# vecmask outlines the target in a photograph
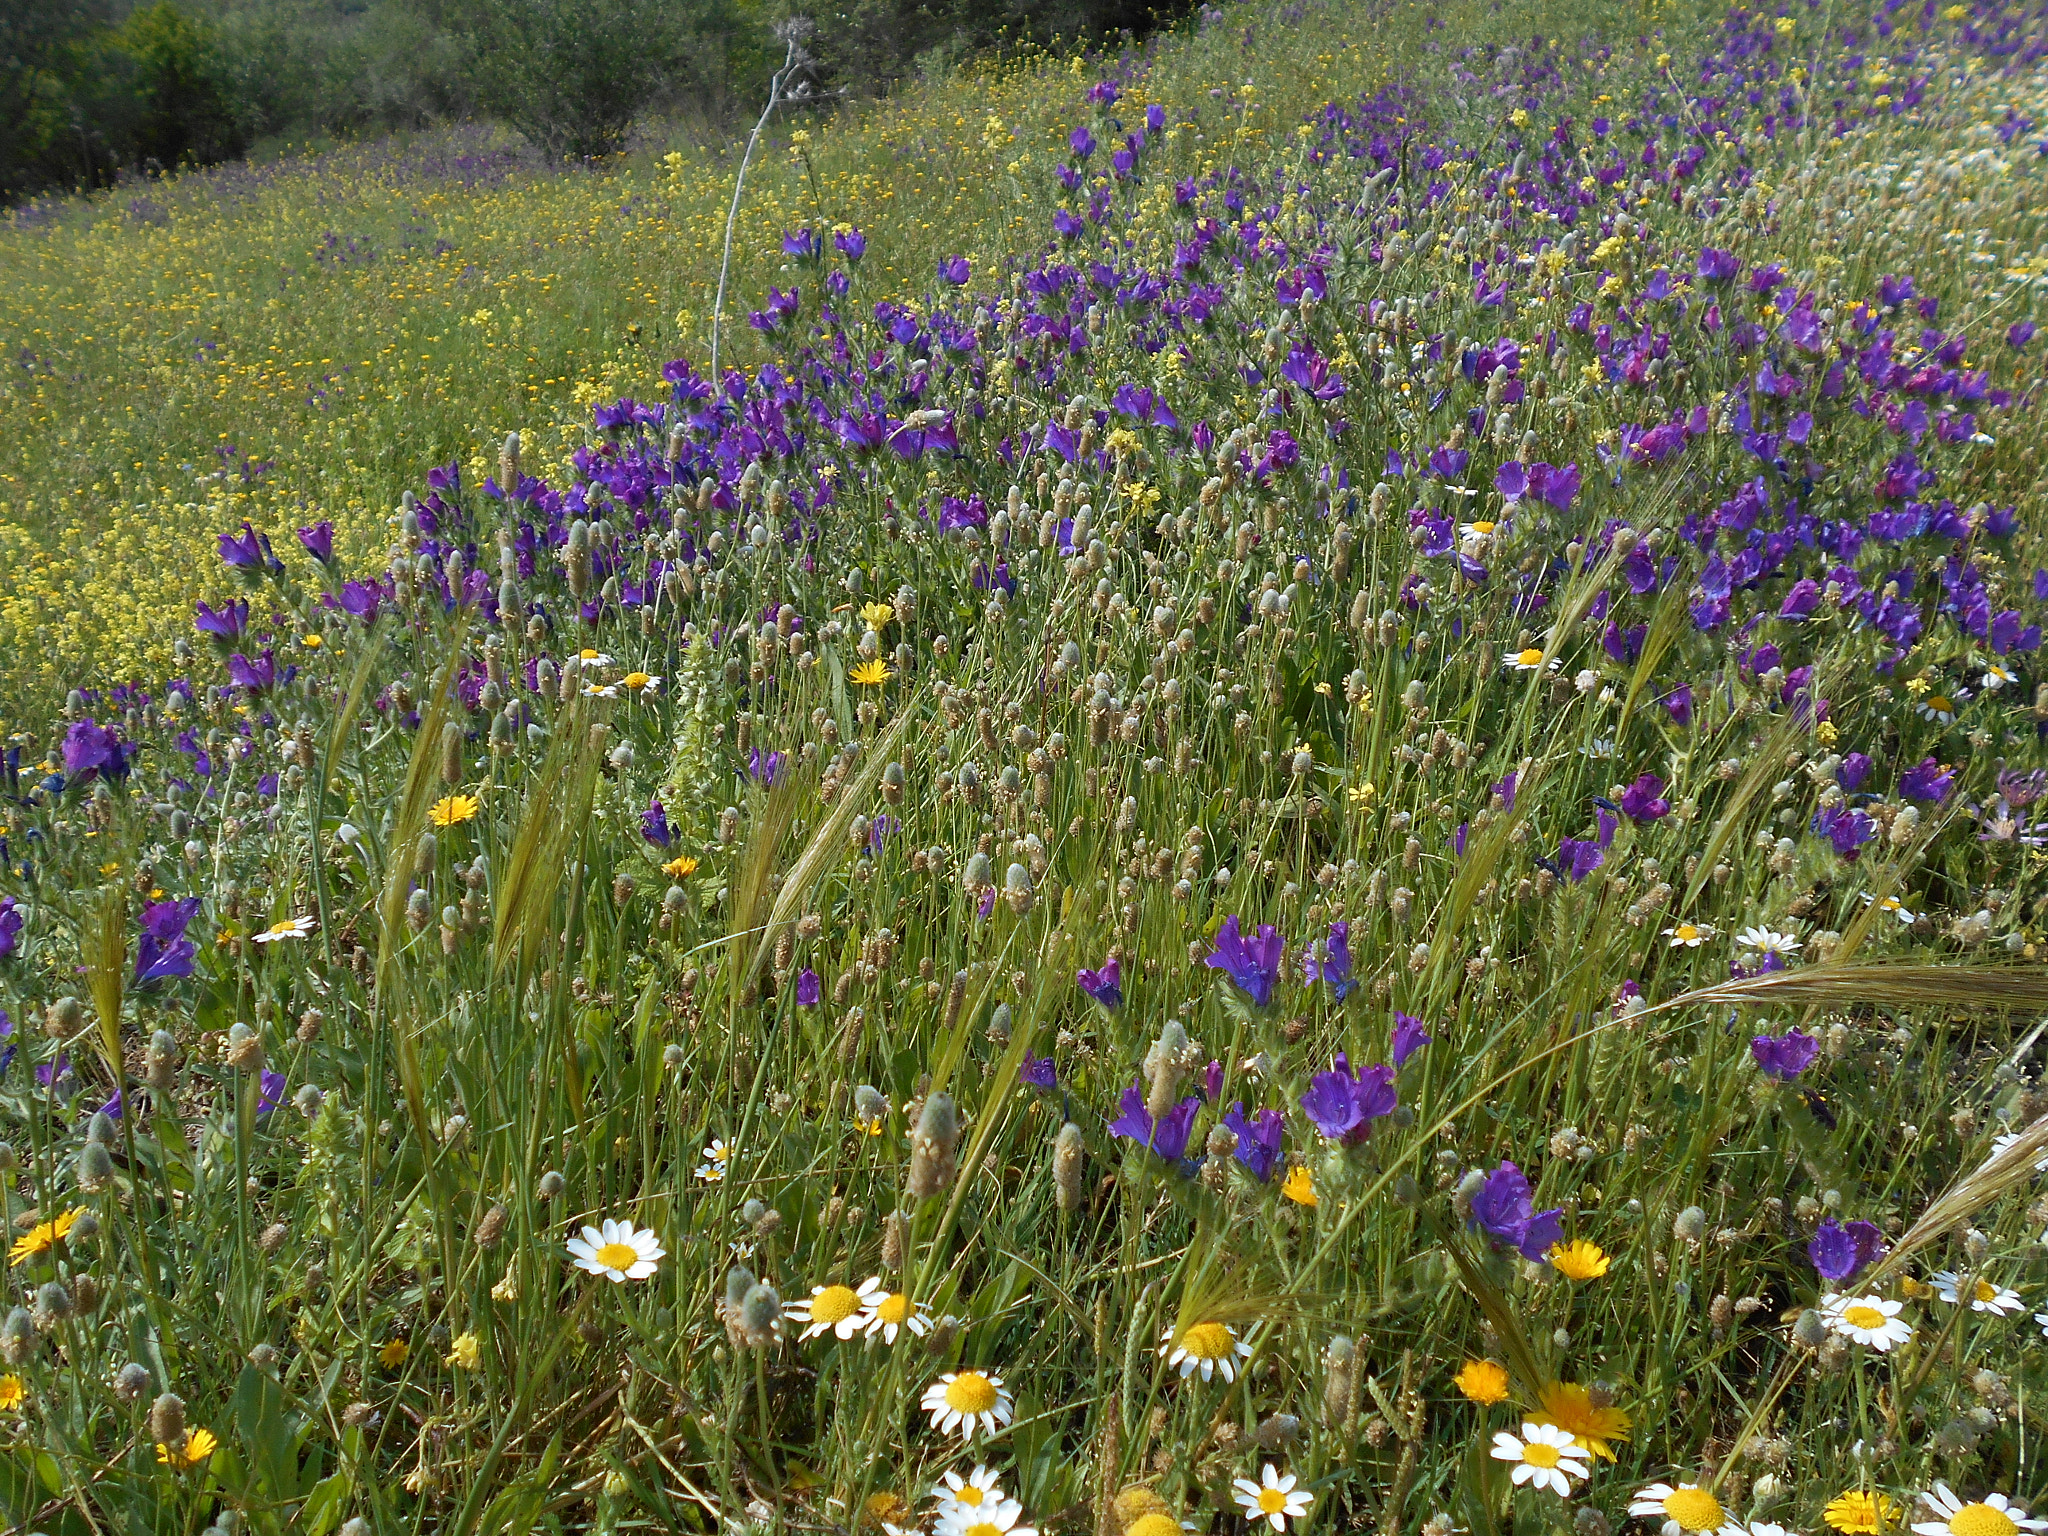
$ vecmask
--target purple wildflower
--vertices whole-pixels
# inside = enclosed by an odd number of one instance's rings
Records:
[[[1542,1262],[1551,1247],[1562,1239],[1561,1207],[1538,1213],[1533,1210],[1533,1189],[1515,1162],[1504,1160],[1487,1178],[1472,1202],[1471,1223],[1495,1242],[1514,1247],[1525,1259]]]
[[[1120,963],[1114,955],[1107,959],[1099,970],[1078,970],[1075,977],[1081,989],[1107,1010],[1114,1011],[1121,1007],[1123,999],[1120,983]]]
[[[1234,1102],[1221,1123],[1236,1135],[1237,1143],[1233,1154],[1252,1176],[1263,1183],[1270,1179],[1279,1162],[1284,1134],[1284,1115],[1277,1109],[1261,1109],[1247,1120],[1242,1104]]]
[[[1886,1246],[1881,1231],[1872,1223],[1860,1219],[1843,1226],[1831,1216],[1822,1221],[1808,1247],[1808,1254],[1820,1276],[1832,1282],[1844,1282],[1883,1256]]]
[[[1054,1061],[1051,1057],[1036,1057],[1027,1051],[1019,1068],[1019,1080],[1042,1090],[1051,1090],[1059,1086]]]
[[[1819,1040],[1793,1027],[1780,1037],[1761,1035],[1753,1038],[1751,1045],[1752,1055],[1765,1075],[1780,1081],[1789,1081],[1797,1078],[1811,1065],[1819,1050]]]
[[[1939,803],[1946,799],[1954,783],[1954,770],[1938,764],[1934,758],[1928,757],[1907,771],[1900,780],[1899,788],[1901,795],[1910,800],[1933,803]]]
[[[1422,1019],[1396,1011],[1391,1050],[1393,1064],[1397,1068],[1423,1047],[1434,1042]]]
[[[643,812],[641,819],[641,830],[644,839],[650,843],[663,848],[670,847],[674,835],[665,814],[665,808],[658,795],[651,798],[647,810]]]
[[[1353,963],[1348,944],[1349,921],[1339,920],[1330,923],[1326,941],[1319,947],[1313,944],[1306,946],[1304,953],[1304,974],[1306,983],[1313,986],[1319,979],[1329,984],[1336,999],[1341,1003],[1356,986],[1352,971]]]
[[[1641,775],[1626,788],[1619,802],[1622,812],[1632,820],[1639,822],[1653,821],[1667,817],[1671,809],[1668,800],[1660,797],[1665,784],[1661,777],[1651,772]]]
[[[136,956],[135,983],[140,986],[193,975],[196,944],[185,937],[187,927],[200,906],[199,898],[194,897],[149,904],[140,916],[141,935]]]
[[[795,1000],[799,1006],[808,1008],[818,1006],[821,1001],[822,991],[820,979],[814,969],[806,967],[799,973],[796,984]]]
[[[331,521],[323,520],[315,525],[297,528],[296,532],[298,540],[306,551],[323,566],[331,566],[333,562],[333,546],[334,530]]]
[[[231,641],[240,636],[248,622],[250,607],[246,600],[226,604],[216,611],[202,601],[196,604],[195,631]]]
[[[1398,1098],[1392,1085],[1393,1069],[1378,1063],[1354,1075],[1345,1052],[1338,1052],[1331,1071],[1316,1074],[1299,1101],[1304,1112],[1324,1137],[1350,1145],[1363,1141],[1370,1132],[1372,1121],[1393,1112]]]
[[[14,896],[0,897],[0,958],[13,954],[19,946],[19,935],[25,923]]]
[[[1238,916],[1234,914],[1226,918],[1215,939],[1215,950],[1203,961],[1207,967],[1225,972],[1233,983],[1258,1007],[1268,1006],[1280,971],[1285,942],[1271,925],[1260,924],[1254,937],[1247,939],[1242,935]]]
[[[765,786],[772,787],[781,782],[786,761],[786,755],[779,751],[764,753],[756,746],[750,752],[748,771],[750,779]]]
[[[1169,1161],[1178,1162],[1185,1153],[1194,1117],[1202,1103],[1198,1097],[1184,1098],[1155,1123],[1146,1108],[1146,1094],[1142,1084],[1134,1083],[1123,1092],[1120,1104],[1121,1117],[1109,1126],[1110,1134],[1148,1148]]]

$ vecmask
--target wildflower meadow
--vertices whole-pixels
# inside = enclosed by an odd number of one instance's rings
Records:
[[[0,405],[9,705],[0,850],[0,1118],[9,1295],[0,1304],[0,1510],[19,1532],[840,1532],[879,1536],[1156,1536],[1370,1530],[1381,1536],[2008,1536],[2047,1531],[2048,1056],[2048,540],[2039,326],[2048,325],[2048,7],[2039,2],[1589,8],[1300,1],[1215,8],[1138,48],[976,66],[845,118],[781,124],[741,199],[726,315],[713,320],[733,162],[667,149],[564,172],[492,143],[359,150],[166,181],[157,221],[108,198],[17,214],[0,241],[17,370]],[[452,246],[257,278],[340,206],[431,209]],[[316,401],[301,354],[372,357],[407,347]],[[192,357],[187,304],[229,306],[247,328]]]

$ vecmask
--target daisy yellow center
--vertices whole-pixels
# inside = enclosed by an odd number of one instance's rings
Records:
[[[1980,1278],[1974,1282],[1974,1292],[1976,1300],[1983,1303],[1989,1303],[1995,1300],[1998,1294],[1995,1287],[1985,1280]]]
[[[1522,1459],[1527,1464],[1541,1468],[1554,1468],[1559,1464],[1561,1457],[1559,1448],[1545,1443],[1532,1441],[1525,1444]]]
[[[961,1536],[1001,1536],[1000,1528],[994,1523],[987,1521],[981,1521],[965,1526],[961,1532]]]
[[[623,680],[624,685],[630,689],[637,690],[646,687],[651,680],[649,674],[637,671],[628,674]]]
[[[909,1297],[902,1293],[892,1293],[875,1306],[875,1314],[883,1323],[900,1325],[907,1320],[910,1307]]]
[[[813,1322],[830,1325],[842,1321],[860,1308],[859,1298],[852,1289],[838,1284],[824,1288],[812,1298],[810,1313]]]
[[[1520,652],[1517,657],[1518,664],[1527,667],[1534,667],[1540,664],[1544,658],[1541,649],[1529,648]]]
[[[1490,521],[1481,520],[1472,522],[1471,526],[1474,533],[1482,536],[1489,535],[1495,530],[1496,524]]]
[[[287,919],[279,921],[271,925],[267,931],[272,934],[284,934],[296,931],[296,920]]]
[[[619,1270],[630,1269],[639,1259],[638,1251],[629,1244],[611,1241],[597,1248],[593,1256],[595,1262],[604,1267]]]
[[[1674,1492],[1665,1501],[1665,1514],[1687,1531],[1702,1532],[1715,1530],[1723,1523],[1724,1517],[1722,1506],[1712,1493],[1696,1488],[1684,1488]]]
[[[1926,702],[1928,707],[1932,712],[1943,713],[1950,711],[1951,703],[1947,697],[1939,695],[1930,695]]]
[[[2019,1526],[2006,1514],[1984,1503],[1979,1502],[1965,1505],[1949,1518],[1948,1524],[1952,1536],[2015,1536]]]
[[[946,1387],[945,1400],[948,1407],[963,1414],[986,1414],[996,1406],[998,1392],[988,1377],[978,1372],[967,1372],[959,1375]]]
[[[1262,1513],[1269,1515],[1285,1513],[1286,1504],[1286,1494],[1278,1488],[1269,1487],[1262,1490],[1258,1496],[1258,1505]]]
[[[979,1486],[969,1483],[958,1489],[954,1495],[955,1502],[971,1507],[979,1507],[985,1500],[985,1491]]]
[[[1855,1328],[1870,1330],[1882,1328],[1887,1320],[1883,1312],[1876,1308],[1865,1305],[1852,1305],[1843,1310],[1842,1315],[1844,1322]]]
[[[1211,1360],[1224,1358],[1232,1352],[1234,1341],[1227,1327],[1221,1323],[1208,1322],[1191,1326],[1180,1336],[1179,1347],[1188,1355],[1197,1359]]]
[[[1682,924],[1676,928],[1674,936],[1683,941],[1689,941],[1698,937],[1698,930],[1694,925]]]

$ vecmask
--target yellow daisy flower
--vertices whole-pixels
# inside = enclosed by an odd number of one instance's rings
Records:
[[[860,616],[867,626],[878,631],[886,624],[894,619],[895,611],[892,605],[875,601],[871,601],[863,604],[860,610]]]
[[[378,1359],[385,1368],[395,1370],[402,1366],[409,1354],[409,1343],[403,1336],[395,1336],[378,1349]]]
[[[156,1442],[156,1452],[159,1463],[175,1470],[187,1470],[205,1461],[218,1446],[217,1436],[205,1428],[196,1428],[189,1431],[182,1446],[174,1448],[163,1442]]]
[[[887,682],[893,674],[887,663],[877,658],[864,661],[855,666],[848,675],[851,681],[861,686],[879,686]]]
[[[27,1389],[21,1377],[17,1374],[10,1373],[0,1376],[0,1411],[11,1411],[21,1406],[27,1397]]]
[[[1570,1243],[1553,1245],[1547,1256],[1556,1271],[1571,1280],[1582,1281],[1600,1278],[1608,1273],[1611,1263],[1609,1256],[1596,1244],[1584,1239],[1578,1239]]]
[[[673,879],[682,879],[695,872],[699,865],[698,858],[685,854],[661,865],[662,873]]]
[[[428,810],[428,818],[434,826],[444,828],[469,821],[475,817],[480,809],[480,802],[477,797],[459,793],[441,798]]]
[[[74,1208],[65,1211],[50,1221],[37,1224],[12,1244],[10,1251],[10,1264],[16,1266],[49,1250],[66,1237],[83,1212]]]
[[[1504,1368],[1491,1360],[1473,1359],[1465,1362],[1453,1378],[1453,1383],[1469,1401],[1490,1406],[1504,1401],[1509,1394],[1509,1381]]]
[[[1631,1421],[1626,1411],[1608,1404],[1595,1404],[1588,1388],[1578,1384],[1553,1382],[1544,1386],[1539,1393],[1540,1412],[1532,1416],[1539,1422],[1553,1425],[1569,1432],[1596,1457],[1614,1461],[1611,1441],[1630,1439]]]
[[[1893,1524],[1899,1512],[1895,1503],[1882,1492],[1868,1492],[1861,1490],[1848,1490],[1838,1495],[1827,1504],[1823,1512],[1825,1521],[1831,1528],[1848,1536],[1875,1536]]]
[[[1288,1173],[1281,1187],[1281,1193],[1288,1200],[1299,1205],[1314,1207],[1319,1203],[1310,1171],[1305,1165],[1295,1165]]]

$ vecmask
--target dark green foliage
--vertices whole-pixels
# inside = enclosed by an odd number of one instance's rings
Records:
[[[50,4],[48,0],[0,0],[0,190],[14,196],[48,187],[106,185],[124,170],[208,162],[239,153],[247,146],[245,124],[237,113],[217,33],[207,22],[163,0],[113,21],[103,4]]]
[[[658,104],[691,105],[711,116],[722,116],[734,75],[758,72],[765,30],[730,0],[603,0],[450,0],[443,12],[444,25],[462,42],[483,110],[514,127],[551,158],[596,156],[618,149],[635,118]]]

